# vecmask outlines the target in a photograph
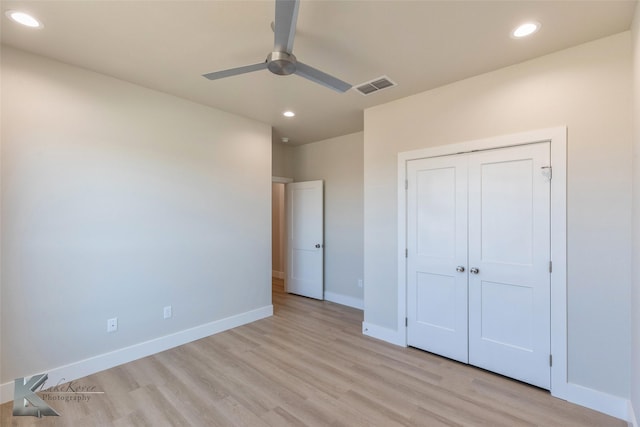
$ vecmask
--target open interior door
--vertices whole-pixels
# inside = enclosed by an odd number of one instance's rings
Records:
[[[292,183],[286,185],[288,255],[287,256],[287,292],[320,300],[324,299],[323,284],[323,254],[324,250],[323,237],[323,180]]]

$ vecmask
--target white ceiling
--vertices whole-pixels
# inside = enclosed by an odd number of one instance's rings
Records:
[[[296,76],[276,76],[266,70],[209,82],[201,74],[264,61],[273,46],[273,34],[269,25],[274,18],[274,1],[185,1],[131,1],[97,0],[58,1],[2,0],[2,12],[10,9],[28,11],[44,22],[44,28],[37,30],[21,27],[2,16],[1,35],[2,43],[267,123],[274,127],[274,140],[289,136],[291,144],[303,144],[363,130],[363,109],[629,29],[636,0],[494,1],[443,1],[301,0],[294,51],[299,60],[355,85],[385,74],[399,85],[366,97],[353,90],[341,94]],[[515,40],[508,35],[515,26],[528,19],[542,22],[542,29],[530,39]],[[298,115],[290,120],[280,115],[285,109],[293,109]]]

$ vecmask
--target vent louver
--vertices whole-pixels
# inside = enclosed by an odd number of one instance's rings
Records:
[[[396,86],[398,85],[385,76],[382,76],[367,82],[361,84],[356,86],[355,89],[362,94],[366,96],[383,89]]]

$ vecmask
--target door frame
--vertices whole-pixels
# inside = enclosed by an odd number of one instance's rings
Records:
[[[568,392],[567,363],[567,217],[566,209],[567,199],[567,126],[559,126],[488,138],[426,148],[398,153],[398,185],[397,189],[398,201],[398,300],[398,344],[407,346],[407,259],[406,255],[407,241],[407,162],[424,158],[452,155],[476,151],[503,148],[540,142],[550,142],[550,160],[552,169],[550,226],[551,230],[551,258],[553,265],[551,276],[551,353],[553,357],[553,363],[551,367],[551,395],[566,400]]]
[[[281,231],[282,245],[282,249],[284,253],[283,265],[284,269],[283,287],[285,292],[287,291],[287,280],[286,276],[287,268],[287,245],[286,222],[286,189],[285,187],[284,196],[285,200],[283,201],[285,207],[282,213],[282,220],[284,224],[281,224]],[[293,178],[284,177],[276,176],[272,176],[272,183],[280,183],[285,185],[294,182]],[[273,265],[273,254],[271,251],[271,257],[270,264]],[[272,233],[272,241],[274,237]],[[272,210],[273,213],[273,207]]]

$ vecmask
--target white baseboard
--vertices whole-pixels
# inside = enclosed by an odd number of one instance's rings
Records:
[[[284,279],[285,277],[285,273],[280,271],[272,270],[272,276],[273,278]]]
[[[273,306],[269,305],[257,309],[215,321],[120,349],[52,369],[47,371],[48,377],[47,384],[52,385],[71,381],[144,357],[151,355],[215,334],[265,318],[273,315]],[[14,382],[0,384],[0,404],[13,400],[14,390]],[[37,372],[29,376],[38,375],[46,372]]]
[[[629,422],[630,420],[630,414],[629,412],[630,404],[627,399],[609,394],[572,383],[568,383],[567,388],[567,401],[592,409]]]
[[[629,414],[628,418],[628,422],[631,427],[640,427],[637,420],[633,405],[632,405],[631,401],[628,401],[628,414]]]
[[[343,305],[362,310],[364,309],[364,303],[363,299],[343,295],[325,291],[324,294],[324,299],[328,301]]]
[[[627,399],[605,393],[575,384],[569,383],[567,386],[567,401],[592,409],[629,422],[632,427],[639,427],[635,415],[632,405]],[[365,322],[362,323],[362,334],[375,338],[400,346],[406,346],[406,342],[405,338],[401,332]]]
[[[404,336],[402,332],[390,329],[376,325],[365,322],[363,322],[362,327],[362,334],[378,339],[400,346],[406,347],[406,341]]]

